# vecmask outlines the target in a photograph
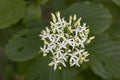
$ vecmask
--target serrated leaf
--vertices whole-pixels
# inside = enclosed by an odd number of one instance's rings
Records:
[[[25,8],[25,2],[22,0],[0,0],[0,29],[3,29],[9,27],[13,24],[14,24],[20,20],[24,15],[26,9]]]
[[[34,21],[40,20],[41,16],[41,10],[40,6],[37,6],[32,4],[27,7],[27,11],[25,16],[23,20],[23,23],[26,24],[30,23]]]
[[[39,46],[43,44],[39,41],[41,41],[38,35],[40,34],[40,30],[42,29],[38,28],[35,28],[33,29],[26,29],[22,31],[21,31],[14,36],[9,42],[6,46],[5,50],[6,56],[10,59],[14,61],[25,61],[33,58],[39,54]]]
[[[58,70],[54,71],[52,67],[48,66],[48,64],[50,61],[48,57],[40,59],[39,59],[34,62],[29,68],[25,77],[25,80],[73,80],[74,78],[79,72],[77,69],[71,69],[73,68],[64,70],[62,69],[63,70]]]
[[[112,0],[113,2],[119,6],[120,6],[120,0]]]
[[[76,3],[67,8],[63,13],[65,16],[73,15],[76,14],[78,18],[81,17],[83,22],[88,23],[86,24],[90,26],[90,28],[91,32],[95,34],[99,34],[103,32],[107,29],[108,29],[111,23],[112,19],[112,17],[108,9],[101,4],[96,4],[88,2],[83,2],[85,3]]]
[[[90,65],[93,71],[98,75],[104,78],[108,78],[112,77],[110,78],[115,78],[120,79],[120,74],[119,74],[120,72],[120,68],[119,70],[120,66],[120,63],[119,65],[120,61],[120,41],[116,40],[114,40],[107,35],[101,35],[97,37],[96,37],[89,46],[89,50],[91,51],[90,61]],[[93,46],[90,46],[91,45]]]

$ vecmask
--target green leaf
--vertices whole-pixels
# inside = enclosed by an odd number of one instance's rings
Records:
[[[73,80],[76,75],[78,74],[79,70],[71,68],[70,70],[70,68],[63,70],[65,69],[59,70],[54,71],[53,68],[53,67],[48,66],[49,61],[50,63],[49,57],[47,57],[45,58],[39,59],[34,62],[29,68],[26,74],[25,79],[26,80]]]
[[[24,28],[23,25],[19,24],[15,24],[17,25],[13,25],[13,26],[6,29],[4,29],[0,30],[0,44],[4,46],[6,44],[7,44],[9,39],[18,31],[22,30]]]
[[[67,6],[66,1],[67,0],[50,0],[51,6],[52,7],[54,11],[58,11],[59,9],[59,11],[65,9],[66,9]]]
[[[120,61],[120,41],[116,40],[114,40],[110,37],[109,36],[104,34],[105,35],[101,35],[95,38],[89,46],[88,45],[90,52],[90,65],[93,71],[98,75],[104,78],[108,78],[112,77],[110,78],[115,78],[120,79],[120,73],[119,75],[120,71],[120,63],[119,65]]]
[[[49,25],[49,22],[45,20],[41,20],[43,19],[35,21],[34,21],[26,25],[28,28],[33,28],[37,27],[41,28],[46,26],[47,25]],[[42,26],[43,27],[41,27],[41,26]]]
[[[113,2],[119,6],[120,6],[120,0],[112,0]]]
[[[14,36],[9,42],[6,46],[5,51],[7,57],[12,60],[17,61],[25,61],[33,58],[39,54],[39,46],[43,45],[42,44],[40,39],[38,35],[40,34],[40,30],[42,29],[38,28],[33,28],[35,29],[31,28],[33,29],[26,29],[22,31],[21,31]]]
[[[27,11],[25,16],[23,20],[23,23],[27,24],[32,22],[35,21],[40,20],[41,16],[41,10],[40,6],[37,6],[33,4],[32,4],[27,7]]]
[[[85,69],[87,70],[82,70],[80,73],[74,80],[102,80],[102,78],[97,75],[89,68]],[[69,79],[68,78],[68,80],[69,80]]]
[[[118,58],[113,56],[118,55],[120,55],[120,41],[112,38],[109,36],[105,34],[101,35],[100,35],[95,38],[89,46],[91,47],[89,48],[96,51],[99,53],[101,53],[107,56],[116,58]],[[93,46],[90,46],[91,44]],[[101,43],[102,43],[102,44],[101,45]],[[120,59],[119,58],[119,60],[120,60]]]
[[[6,67],[4,72],[3,79],[1,80],[13,80],[14,70],[13,72],[13,67],[11,65],[7,65],[7,67]]]
[[[25,6],[25,2],[22,0],[0,0],[0,29],[3,29],[9,27],[17,22],[22,18],[23,18],[23,17],[25,13],[26,8],[25,10],[26,7]]]
[[[104,61],[103,55],[100,55],[94,52],[90,55],[90,65],[93,71],[94,72],[98,75],[104,78],[108,78],[108,77],[112,75],[110,74],[108,74],[110,73],[106,71],[103,65],[103,59]],[[94,54],[93,55],[93,53],[94,53]],[[102,57],[102,58],[101,59],[101,57]]]
[[[120,39],[120,24],[118,23],[119,24],[114,24],[108,29],[108,33],[113,36]]]
[[[63,13],[65,16],[65,17],[67,16],[76,14],[78,18],[81,17],[83,22],[87,23],[88,26],[89,24],[92,33],[97,34],[99,34],[103,32],[107,29],[108,29],[111,23],[112,19],[112,17],[108,9],[103,6],[101,5],[103,4],[96,4],[88,2],[83,2],[85,3],[76,3],[67,8]]]
[[[36,1],[39,5],[44,4],[49,0],[36,0]]]
[[[26,73],[25,80],[54,80],[56,78],[54,77],[54,79],[51,79],[51,78],[53,74],[52,74],[53,71],[52,69],[50,69],[50,67],[48,67],[49,58],[48,57],[43,59],[39,59],[35,61],[30,67],[28,70],[28,72]],[[56,76],[57,74],[55,74]],[[49,74],[50,76],[48,76]],[[57,73],[57,72],[56,73]],[[60,74],[59,75],[60,75]]]
[[[5,67],[7,62],[6,57],[4,54],[4,50],[3,46],[0,45],[0,71],[3,72],[3,68]],[[0,77],[0,79],[1,79],[1,78]]]

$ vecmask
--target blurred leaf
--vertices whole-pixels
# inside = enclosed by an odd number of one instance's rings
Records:
[[[54,80],[52,79],[51,78],[53,74],[51,73],[53,72],[52,69],[49,68],[48,65],[49,58],[43,58],[45,59],[40,59],[36,61],[32,64],[28,70],[27,74],[26,75],[25,80]],[[58,75],[56,74],[55,74],[56,76]],[[56,71],[56,73],[57,73],[57,72]],[[60,74],[59,73],[59,75],[60,75]],[[49,75],[51,76],[48,76]],[[54,78],[55,78],[55,77],[54,76]]]
[[[107,35],[101,35],[97,37],[96,37],[89,46],[89,50],[91,51],[90,54],[91,52],[90,57],[90,65],[93,71],[98,75],[104,78],[111,78],[109,77],[114,78],[120,79],[120,73],[119,75],[120,71],[120,63],[119,65],[120,61],[120,41],[116,40],[114,40]]]
[[[111,26],[107,31],[109,34],[120,39],[120,34],[119,36],[120,32],[120,7],[115,4],[111,1],[108,2],[110,3],[107,2],[103,4],[108,7],[112,14],[113,18],[113,22]]]
[[[120,24],[114,24],[108,29],[108,33],[111,35],[116,37],[120,39]]]
[[[106,71],[103,65],[102,60],[104,60],[103,56],[97,55],[98,54],[94,52],[94,54],[91,54],[90,58],[91,56],[90,61],[90,65],[93,71],[94,72],[98,75],[104,78],[107,78],[112,75],[108,73],[110,72],[108,72]],[[102,57],[102,58],[101,59],[101,57]]]
[[[0,45],[0,72],[1,70],[5,65],[7,61],[6,58],[3,53],[4,53],[4,49],[3,46]]]
[[[109,2],[104,2],[103,5],[107,7],[107,9],[108,7],[111,13],[113,18],[113,22],[114,22],[118,21],[116,20],[119,19],[120,13],[120,7],[115,4],[111,1],[107,1]]]
[[[41,20],[43,19],[35,21],[34,21],[26,25],[28,28],[33,28],[37,27],[42,28],[41,26],[45,27],[45,26],[49,25],[49,22],[45,20]]]
[[[22,30],[24,27],[24,26],[20,24],[17,24],[13,25],[13,26],[6,29],[0,30],[0,44],[2,45],[4,45],[9,42],[7,41],[18,31]]]
[[[44,4],[49,0],[36,0],[36,1],[39,5]]]
[[[65,0],[68,6],[67,7],[77,2],[80,2],[81,0]],[[84,1],[86,0],[83,0]]]
[[[20,20],[24,15],[26,9],[25,8],[25,2],[22,0],[0,0],[0,29],[3,29],[9,27],[13,24],[14,24]]]
[[[5,72],[5,69],[7,61],[5,55],[3,53],[3,46],[0,45],[0,80],[2,80],[3,76]]]
[[[113,21],[117,21],[115,20],[114,19],[120,18],[118,17],[120,13],[120,7],[114,3],[113,2],[112,0],[92,0],[92,2],[97,3],[102,3],[103,5],[104,6],[108,8],[111,13],[113,18]]]
[[[75,67],[73,68],[65,67],[67,68],[63,70],[63,76],[64,80],[73,80],[77,77],[81,75],[79,75],[80,71],[80,70]],[[79,78],[79,80],[81,79],[83,78]]]
[[[50,0],[51,5],[54,11],[58,11],[66,9],[67,5],[65,0]]]
[[[62,70],[64,69],[60,70],[58,70],[54,71],[53,68],[53,67],[48,66],[48,64],[50,61],[48,57],[44,58],[43,58],[36,61],[32,64],[28,70],[28,71],[25,77],[25,80],[73,80],[76,75],[78,74],[79,70],[71,68],[71,69]]]
[[[117,57],[119,57],[120,56],[120,41],[116,39],[114,39],[109,36],[108,35],[104,34],[103,35],[100,35],[95,38],[89,46],[91,50],[95,50],[95,53],[97,51],[97,52],[113,58],[114,57],[115,59],[118,59]],[[117,57],[114,57],[114,56],[119,55]],[[93,45],[91,46],[91,45]],[[102,43],[102,44],[101,44]],[[119,59],[120,60],[120,59]]]
[[[111,0],[93,0],[91,1],[98,2],[111,2]]]
[[[14,76],[13,67],[9,65],[9,66],[6,67],[3,78],[2,80],[13,80],[13,74]]]
[[[85,70],[81,71],[79,75],[77,76],[79,77],[75,77],[77,78],[73,80],[102,80],[102,78],[101,78],[97,75],[89,68],[88,68]]]
[[[112,0],[113,2],[119,6],[120,6],[120,0]]]
[[[99,34],[103,32],[107,29],[108,29],[111,23],[112,19],[112,17],[108,9],[103,6],[100,4],[94,4],[89,2],[86,2],[82,3],[76,3],[71,6],[64,11],[63,14],[66,16],[72,15],[76,14],[78,18],[81,17],[83,22],[87,23],[88,26],[89,24],[92,33],[97,34]]]
[[[16,73],[20,75],[26,74],[25,73],[30,65],[34,62],[34,59],[28,61],[22,62],[17,63],[16,68],[17,68]]]
[[[119,75],[120,69],[119,71],[120,66],[119,62],[120,64],[120,61],[116,59],[113,59],[113,58],[103,55],[99,54],[94,52],[94,54],[91,54],[91,56],[90,60],[91,60],[90,64],[93,71],[98,75],[106,79],[107,80],[117,80],[115,79],[119,80],[120,78],[120,73]]]
[[[5,51],[7,57],[12,60],[17,61],[25,61],[33,58],[39,54],[39,47],[41,44],[40,39],[38,35],[40,34],[40,28],[36,28],[32,29],[26,29],[22,31],[21,31],[14,36],[9,42],[6,46]]]
[[[27,11],[25,16],[23,20],[24,23],[27,24],[37,20],[40,20],[41,16],[41,10],[40,6],[37,6],[33,4],[32,4],[27,7]]]

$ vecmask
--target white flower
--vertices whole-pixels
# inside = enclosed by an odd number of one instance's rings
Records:
[[[89,52],[84,52],[81,54],[79,54],[80,60],[81,58],[80,63],[83,64],[81,63],[86,62],[90,60],[85,58],[90,55],[87,53]]]
[[[80,58],[79,57],[77,52],[73,52],[75,53],[69,54],[70,56],[70,66],[71,66],[75,65],[80,66],[79,63]]]
[[[44,42],[44,44],[43,49],[41,46],[40,49],[43,54],[43,56],[47,56],[45,55],[50,54],[52,58],[51,63],[50,61],[49,66],[54,66],[54,70],[58,69],[57,68],[61,69],[62,64],[65,68],[67,66],[66,63],[69,62],[71,67],[74,66],[78,66],[79,68],[81,63],[86,62],[90,60],[88,59],[87,58],[89,54],[86,50],[85,52],[85,44],[86,44],[90,43],[93,38],[94,40],[94,37],[88,37],[89,33],[89,29],[86,25],[86,23],[83,23],[83,25],[80,24],[81,18],[78,18],[78,20],[76,15],[72,16],[74,17],[70,16],[69,18],[69,22],[65,21],[65,19],[60,17],[60,12],[57,12],[55,16],[52,12],[51,16],[52,14],[52,22],[50,22],[50,28],[46,27],[46,30],[43,30],[41,34],[39,35]]]
[[[41,46],[40,50],[42,51],[39,52],[43,52],[43,56],[46,56],[49,51],[48,50],[46,47],[46,45],[44,45],[43,49]]]
[[[70,62],[70,66],[74,66],[75,65],[79,67],[80,67],[79,60],[81,59],[79,58],[75,59],[73,59],[73,62]]]
[[[54,69],[55,71],[58,65],[61,61],[56,59],[57,58],[53,58],[53,60],[50,64],[49,62],[49,66],[50,66],[54,65]]]

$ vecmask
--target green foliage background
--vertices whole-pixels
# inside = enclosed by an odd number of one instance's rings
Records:
[[[0,80],[120,80],[120,0],[0,0]],[[90,27],[90,31],[91,31],[90,35],[94,35],[96,37],[89,45],[88,44],[86,49],[88,50],[90,54],[89,59],[91,60],[87,63],[84,63],[80,68],[72,67],[63,68],[62,70],[53,71],[53,68],[49,67],[48,66],[49,61],[50,61],[48,57],[44,58],[43,58],[41,53],[37,53],[39,52],[39,47],[43,45],[43,44],[38,35],[40,34],[41,30],[45,28],[47,26],[49,26],[49,22],[51,19],[51,12],[57,12],[55,11],[60,11],[62,15],[63,16],[67,19],[69,15],[74,15],[75,13],[78,17],[82,17],[82,22],[86,22]]]

